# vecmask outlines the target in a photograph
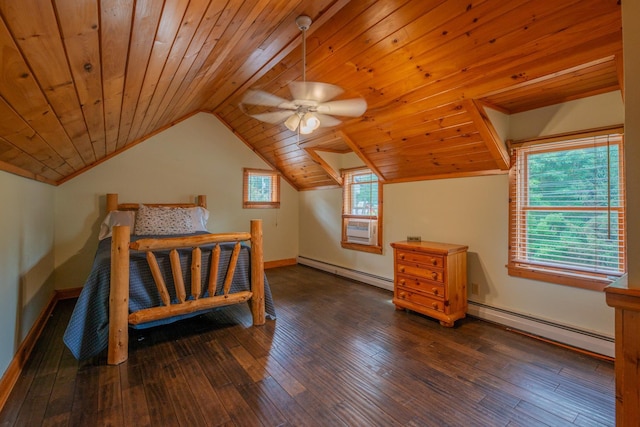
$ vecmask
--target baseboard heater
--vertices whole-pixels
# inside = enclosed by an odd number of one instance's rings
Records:
[[[576,348],[613,358],[615,354],[614,338],[541,319],[499,308],[486,305],[473,301],[469,301],[468,314],[472,316],[517,330]]]
[[[393,279],[391,279],[339,266],[305,257],[299,256],[297,259],[298,263],[344,277],[348,278],[391,291],[393,291]]]
[[[573,347],[609,357],[614,357],[615,351],[614,338],[579,329],[500,308],[490,306],[470,300],[467,313],[472,316],[522,332]],[[393,291],[393,279],[383,277],[300,256],[297,259],[298,263],[304,265],[381,288]]]

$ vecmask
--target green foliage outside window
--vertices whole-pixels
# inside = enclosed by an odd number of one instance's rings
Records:
[[[620,216],[622,211],[620,165],[620,145],[612,144],[554,151],[530,152],[526,157],[527,183],[524,213],[526,220],[526,257],[528,261],[603,271],[618,271],[621,265],[620,252],[623,222]]]
[[[370,173],[357,174],[353,176],[353,180],[351,186],[351,214],[356,215],[377,216],[378,202],[378,179],[376,175],[369,172]]]
[[[248,195],[249,201],[254,202],[270,202],[274,199],[273,194],[272,195],[274,186],[272,184],[273,176],[250,175],[248,183],[249,183],[249,190]]]

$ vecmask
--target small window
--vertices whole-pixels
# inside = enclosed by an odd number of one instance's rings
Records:
[[[381,218],[382,188],[377,176],[368,169],[354,169],[343,171],[343,182],[342,247],[376,253],[382,253],[381,240]]]
[[[243,190],[243,208],[280,208],[280,177],[277,171],[250,169],[244,169]]]
[[[621,134],[606,134],[584,137],[574,136],[560,140],[517,146],[513,153],[510,190],[509,274],[522,277],[596,290],[601,290],[614,279],[626,272],[625,210],[623,158],[623,138]]]

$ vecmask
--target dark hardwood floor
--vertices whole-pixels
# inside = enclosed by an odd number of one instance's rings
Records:
[[[130,334],[130,359],[119,366],[106,366],[106,355],[78,363],[61,340],[75,300],[59,302],[6,405],[0,414],[0,426],[146,426],[335,426],[614,426],[614,364],[510,332],[474,318],[462,319],[451,330],[421,315],[394,310],[389,292],[302,266],[293,266],[267,270],[279,318],[261,327],[251,327],[250,311],[245,305],[226,308],[214,313],[160,328]]]

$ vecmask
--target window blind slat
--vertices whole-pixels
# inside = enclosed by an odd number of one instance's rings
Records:
[[[532,265],[551,266],[557,269],[578,270],[600,274],[622,274],[625,269],[624,238],[625,234],[624,189],[622,154],[622,135],[617,134],[573,139],[519,147],[514,150],[514,169],[511,180],[510,239],[510,265],[517,263]]]

